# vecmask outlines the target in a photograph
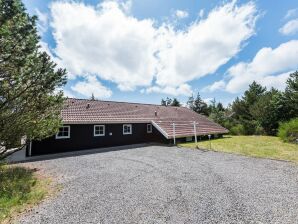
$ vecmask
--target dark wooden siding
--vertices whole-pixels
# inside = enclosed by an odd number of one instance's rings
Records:
[[[66,139],[56,139],[55,136],[45,139],[41,141],[33,141],[31,148],[31,156],[38,155],[56,153],[70,151],[82,150],[87,149],[116,146],[150,142],[158,142],[167,143],[167,141],[158,130],[152,127],[152,133],[147,133],[147,124],[132,124],[132,135],[123,135],[123,124],[105,124],[105,136],[101,136],[95,137],[93,135],[94,128],[94,124],[86,125],[81,125],[77,124],[75,125],[70,125],[70,138]]]

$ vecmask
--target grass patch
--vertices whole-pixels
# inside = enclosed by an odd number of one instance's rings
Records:
[[[298,145],[289,143],[282,142],[278,137],[266,136],[224,136],[226,137],[211,140],[211,150],[215,151],[233,153],[242,155],[262,158],[266,158],[282,160],[290,161],[298,163]],[[201,141],[197,144],[199,148],[209,149],[209,141],[208,140],[204,141]],[[196,143],[183,143],[178,146],[192,148],[196,148]]]
[[[12,217],[20,212],[24,211],[27,208],[39,202],[44,198],[47,193],[50,180],[46,178],[38,178],[35,169],[30,169],[22,167],[11,165],[0,165],[0,223],[4,223],[9,222]]]

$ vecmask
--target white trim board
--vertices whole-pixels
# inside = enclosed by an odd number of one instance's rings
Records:
[[[152,125],[167,139],[169,139],[169,137],[167,133],[156,123],[153,121],[151,121]]]

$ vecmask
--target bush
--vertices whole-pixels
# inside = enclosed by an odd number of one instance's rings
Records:
[[[293,119],[288,122],[281,123],[279,128],[278,131],[278,136],[285,142],[295,142],[298,138],[298,118],[294,118],[296,119]]]
[[[264,130],[264,128],[258,125],[255,130],[255,135],[265,135],[266,133]]]
[[[231,128],[230,129],[230,134],[233,135],[242,135],[245,133],[244,126],[242,124],[238,124],[236,125]]]
[[[241,120],[240,122],[243,126],[243,130],[242,134],[245,135],[255,135],[257,132],[257,130],[256,130],[259,125],[257,122],[258,121],[252,120]]]

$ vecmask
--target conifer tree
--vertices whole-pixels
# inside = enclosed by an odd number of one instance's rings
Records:
[[[61,69],[57,69],[56,65],[47,54],[40,49],[39,44],[40,39],[37,33],[36,22],[37,18],[35,16],[31,17],[26,11],[24,6],[20,0],[1,0],[0,3],[0,159],[4,158],[15,151],[19,150],[23,145],[21,139],[25,138],[29,140],[40,139],[47,137],[56,133],[61,123],[59,117],[61,109],[63,105],[63,95],[61,91],[56,91],[66,83],[65,70]]]

